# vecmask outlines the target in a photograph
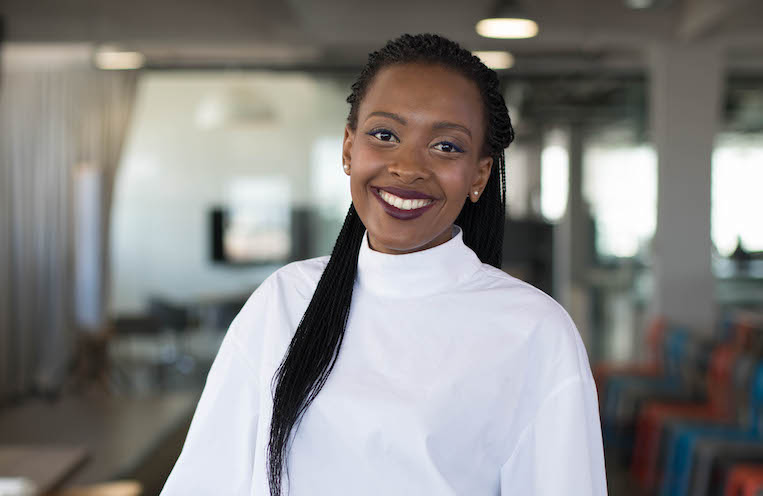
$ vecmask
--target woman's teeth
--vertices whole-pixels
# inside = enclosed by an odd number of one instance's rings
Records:
[[[404,199],[391,194],[383,190],[378,190],[382,199],[389,204],[403,210],[411,210],[420,208],[432,202],[434,200],[428,199]]]

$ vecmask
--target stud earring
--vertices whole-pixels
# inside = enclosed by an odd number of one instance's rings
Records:
[[[343,167],[345,171],[345,172],[349,172],[350,168],[349,164],[344,164]]]

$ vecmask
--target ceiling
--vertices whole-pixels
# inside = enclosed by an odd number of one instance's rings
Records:
[[[482,38],[475,33],[474,24],[494,8],[494,0],[388,0],[384,2],[358,2],[354,0],[293,0],[277,1],[247,0],[185,1],[177,0],[134,0],[130,2],[107,0],[4,0],[0,9],[5,21],[5,37],[8,42],[116,43],[146,53],[150,65],[169,67],[205,67],[241,65],[356,67],[364,62],[368,52],[404,32],[438,32],[459,42],[471,50],[508,49],[516,56],[515,72],[530,73],[600,70],[625,71],[641,70],[643,46],[656,41],[680,40],[694,42],[717,41],[728,47],[731,65],[763,71],[763,2],[759,0],[661,0],[655,8],[639,10],[628,9],[624,0],[524,0],[521,5],[540,25],[540,36],[525,40],[495,40]]]
[[[144,52],[149,69],[269,68],[345,71],[354,75],[366,59],[367,54],[403,32],[437,32],[455,40],[470,50],[506,49],[514,53],[515,67],[501,72],[517,116],[523,118],[522,133],[535,136],[544,122],[584,122],[595,129],[616,124],[632,129],[637,140],[647,139],[645,48],[658,42],[719,43],[726,47],[728,72],[739,76],[727,85],[725,129],[763,131],[763,122],[748,112],[750,100],[759,108],[763,99],[763,0],[658,0],[654,8],[635,10],[628,8],[625,0],[525,0],[520,3],[540,27],[539,37],[523,40],[495,40],[478,37],[473,26],[495,7],[494,0],[388,0],[384,2],[358,2],[354,0],[291,0],[265,2],[261,0],[163,0],[159,1],[67,0],[44,2],[37,0],[4,0],[0,7],[8,46],[26,46],[26,42],[52,44],[88,55],[96,45],[107,43]],[[60,59],[65,49],[61,47],[54,57]]]

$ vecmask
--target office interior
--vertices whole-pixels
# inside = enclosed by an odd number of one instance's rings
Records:
[[[506,151],[507,199],[503,270],[549,293],[569,311],[586,345],[598,392],[610,495],[763,495],[763,5],[756,0],[471,0],[359,3],[346,0],[262,2],[130,2],[76,0],[57,3],[4,0],[0,14],[0,494],[103,495],[158,495],[179,453],[208,372],[225,332],[247,298],[268,275],[289,262],[329,254],[351,202],[348,177],[342,171],[341,146],[351,84],[371,52],[402,33],[435,32],[461,43],[498,72],[517,138]],[[489,32],[481,20],[519,18],[533,21],[535,32]]]

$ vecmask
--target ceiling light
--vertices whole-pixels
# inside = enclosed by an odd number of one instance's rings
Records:
[[[195,120],[196,124],[203,129],[260,127],[264,125],[272,125],[276,120],[275,111],[270,98],[242,85],[235,85],[224,90],[210,94],[201,101],[196,109]]]
[[[139,52],[129,51],[122,51],[105,49],[97,50],[94,58],[94,62],[97,68],[105,70],[122,70],[137,69],[143,66],[145,62],[145,58],[143,54]]]
[[[625,0],[625,4],[630,8],[635,9],[644,9],[648,8],[652,6],[654,2],[653,0]]]
[[[517,3],[516,0],[500,0],[489,16],[479,21],[475,27],[477,33],[484,37],[492,38],[511,39],[515,39],[528,38],[536,36],[538,32],[538,27],[537,23],[529,18]]]
[[[636,10],[649,9],[658,8],[662,8],[670,6],[673,0],[624,0],[625,5],[629,8]]]
[[[511,39],[531,38],[537,35],[538,31],[537,23],[529,19],[511,18],[488,18],[482,20],[477,23],[476,28],[477,33],[484,37],[494,38]]]
[[[507,69],[513,66],[514,60],[512,54],[506,51],[475,51],[471,53],[479,58],[480,58],[485,65],[494,70],[501,69]]]

